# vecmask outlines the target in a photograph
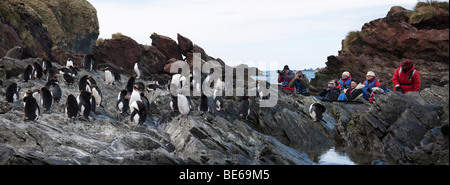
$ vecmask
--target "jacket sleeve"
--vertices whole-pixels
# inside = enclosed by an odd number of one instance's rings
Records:
[[[293,88],[294,86],[295,88],[295,85],[298,80],[296,79],[292,80],[289,82],[289,87]]]
[[[278,83],[282,83],[283,79],[281,75],[280,74],[278,81]]]
[[[394,86],[394,91],[396,87],[400,86],[399,77],[398,73],[401,68],[398,68],[395,72],[393,76],[393,79],[392,79]]]
[[[379,81],[376,81],[374,85],[375,87],[379,87],[381,85]]]
[[[420,75],[418,71],[417,70],[413,76],[413,82],[414,80],[413,87],[413,91],[419,92],[420,90],[421,82]]]
[[[290,75],[284,75],[288,82],[289,81],[290,82],[291,81],[295,78],[295,74],[291,72]]]
[[[354,90],[353,90],[351,94],[347,94],[349,93],[347,91],[346,98],[347,96],[347,101],[351,101],[355,100],[358,96],[362,94],[364,92],[360,89],[356,89]]]
[[[303,80],[300,80],[300,83],[302,83],[303,87],[308,89],[310,87],[309,80],[305,77],[307,76],[303,74]]]

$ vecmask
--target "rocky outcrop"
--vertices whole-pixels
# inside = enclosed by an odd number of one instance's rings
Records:
[[[111,67],[121,69],[118,71],[125,71],[131,74],[134,73],[134,65],[137,61],[144,70],[144,75],[148,77],[151,76],[155,76],[164,73],[164,67],[167,61],[167,57],[159,51],[156,47],[138,44],[136,41],[131,38],[126,36],[121,35],[115,37],[111,39],[106,39],[102,41],[97,43],[93,48],[93,55],[95,59],[100,65],[104,64]]]
[[[314,90],[318,90],[330,80],[338,80],[343,71],[350,71],[353,77],[363,80],[368,71],[374,71],[377,75],[382,84],[392,89],[392,80],[393,74],[404,59],[411,59],[421,76],[422,84],[421,89],[429,88],[433,85],[441,86],[448,84],[449,68],[449,30],[448,21],[449,15],[448,11],[434,7],[436,14],[428,20],[414,24],[410,24],[410,19],[414,12],[400,7],[392,7],[390,11],[385,18],[375,20],[365,24],[360,31],[354,32],[347,37],[343,42],[343,47],[338,56],[332,56],[328,57],[327,66],[316,74],[316,78],[311,81]],[[418,9],[417,12],[421,13],[422,9]]]
[[[25,0],[24,3],[31,7],[41,17],[43,25],[47,28],[52,38],[54,45],[74,54],[77,53],[90,54],[93,45],[97,39],[99,34],[99,24],[96,9],[86,0],[52,0],[48,1],[36,0]]]
[[[43,57],[50,56],[50,52],[53,45],[52,37],[44,25],[39,15],[28,4],[21,2],[9,0],[0,2],[0,26],[6,29],[0,32],[2,35],[0,36],[2,44],[0,50],[1,58],[5,55],[7,51],[16,46],[21,46],[23,49],[23,54],[22,58],[35,57]]]
[[[152,39],[152,46],[156,47],[157,48],[168,58],[173,58],[178,60],[182,60],[182,58],[180,50],[177,43],[169,37],[163,35],[159,35],[155,33],[153,33],[150,38]]]
[[[376,153],[380,155],[390,164],[417,164],[426,165],[433,164],[448,165],[449,147],[448,138],[449,100],[448,85],[444,87],[433,86],[429,89],[416,93],[410,93],[406,95],[395,92],[391,92],[384,95],[376,96],[376,101],[364,110],[349,109],[343,106],[344,104],[335,103],[331,109],[332,113],[338,121],[335,130],[338,143],[354,151]]]
[[[112,86],[108,86],[101,80],[105,72],[86,72],[83,68],[74,81],[78,81],[81,76],[88,74],[94,77],[103,93],[103,106],[91,113],[90,121],[79,119],[72,120],[67,118],[64,113],[64,105],[68,94],[79,95],[78,89],[63,82],[59,82],[63,92],[63,97],[60,103],[52,105],[52,111],[43,113],[40,119],[36,122],[23,122],[23,102],[18,102],[6,104],[4,98],[0,99],[0,104],[7,105],[0,108],[0,164],[79,164],[83,165],[90,164],[202,164],[244,165],[257,164],[314,164],[305,152],[291,147],[292,141],[314,132],[309,130],[306,114],[293,111],[289,116],[304,116],[306,121],[301,121],[289,123],[289,119],[281,118],[273,118],[277,123],[291,127],[279,128],[279,132],[291,130],[285,135],[273,135],[263,132],[259,129],[265,125],[257,126],[258,120],[255,116],[262,110],[255,110],[250,121],[238,120],[237,109],[240,100],[236,97],[225,99],[227,108],[225,113],[212,111],[204,114],[197,111],[198,98],[193,98],[193,111],[187,116],[173,115],[169,106],[170,94],[168,90],[157,90],[146,94],[151,104],[151,118],[147,120],[147,124],[142,126],[132,125],[128,123],[129,116],[123,117],[118,115],[118,111],[115,107],[117,95],[120,89],[124,88],[128,79],[123,73],[120,81]],[[27,89],[35,89],[43,86],[45,82],[38,80],[32,80],[27,83],[20,83],[18,77],[13,77],[1,84],[0,96],[4,97],[6,86],[14,81],[19,84],[21,97]],[[318,130],[323,127],[319,124],[311,127]],[[270,110],[280,112],[288,108]],[[302,133],[295,135],[295,129]],[[331,138],[323,128],[327,138]],[[140,82],[149,83],[141,78]],[[295,126],[302,123],[304,126]],[[305,138],[302,142],[307,143]],[[307,139],[316,140],[311,137]],[[254,101],[256,107],[257,101]]]
[[[72,55],[79,53],[87,54],[91,52],[92,47],[99,34],[99,26],[95,9],[90,3],[85,0],[81,0],[71,1],[67,0],[59,1],[53,0],[49,1],[33,0],[17,1],[7,0],[0,2],[0,25],[1,29],[0,34],[1,43],[0,56],[4,56],[8,50],[16,46],[20,46],[24,49],[22,58],[37,57],[48,59],[61,63],[66,61],[67,58],[61,61],[54,57],[54,50],[61,50]]]
[[[137,42],[130,38],[125,36],[121,36],[113,39],[107,39],[95,45],[92,51],[96,61],[100,64],[105,63],[112,64],[122,68],[126,71],[132,73],[134,64],[139,61],[140,55],[141,55],[140,46]]]
[[[190,39],[183,36],[178,33],[177,36],[177,37],[179,48],[181,52],[184,56],[187,56],[187,53],[192,51],[193,47],[193,44],[191,40]]]

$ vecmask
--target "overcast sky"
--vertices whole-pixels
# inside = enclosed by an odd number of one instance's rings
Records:
[[[177,33],[189,38],[196,44],[202,47],[210,56],[224,60],[227,64],[233,66],[242,63],[260,67],[256,63],[267,62],[273,62],[270,67],[281,68],[287,64],[293,69],[325,67],[325,63],[329,55],[338,55],[338,51],[341,50],[341,43],[349,31],[361,30],[362,26],[366,23],[376,19],[385,17],[392,6],[402,6],[407,9],[413,9],[418,0],[317,0],[313,1],[295,0],[233,0],[221,1],[199,0],[184,1],[180,0],[133,0],[129,1],[117,0],[88,0],[97,9],[100,26],[100,38],[109,39],[112,34],[119,32],[132,38],[141,44],[151,45],[150,35],[155,32],[161,35],[169,36],[177,42]]]

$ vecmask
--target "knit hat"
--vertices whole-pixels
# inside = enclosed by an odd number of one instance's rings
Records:
[[[354,78],[350,81],[355,82],[358,84],[360,84],[360,81],[357,79]]]
[[[375,77],[376,76],[374,72],[373,71],[369,71],[366,76],[374,76]]]
[[[284,70],[290,70],[288,65],[285,65],[283,69]]]
[[[345,71],[345,73],[344,71],[342,75],[344,75],[348,77],[350,77],[350,73],[347,71]]]

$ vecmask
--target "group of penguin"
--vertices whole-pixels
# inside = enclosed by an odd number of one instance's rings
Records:
[[[41,114],[40,106],[45,111],[50,111],[51,107],[53,103],[58,103],[62,97],[62,91],[59,85],[59,80],[51,62],[44,59],[42,66],[36,61],[25,69],[23,77],[24,82],[34,79],[42,79],[45,74],[47,82],[44,87],[34,90],[28,90],[23,98],[24,105],[24,114],[25,120],[36,121]],[[136,79],[141,78],[143,71],[139,64],[135,62],[134,69],[135,75],[131,75],[125,88],[118,94],[116,106],[121,115],[127,115],[130,111],[130,122],[137,124],[144,124],[150,113],[150,104],[148,99],[144,94],[145,90],[150,91],[158,88],[162,89],[157,81],[146,86],[141,82],[136,83]],[[64,110],[69,118],[75,118],[79,116],[89,120],[90,112],[95,112],[96,108],[101,107],[102,99],[102,93],[92,76],[86,75],[80,78],[78,86],[80,93],[76,98],[73,94],[68,95]],[[171,100],[169,104],[171,110],[175,113],[187,116],[192,109],[191,97],[183,91],[190,87],[185,76],[179,74],[175,74],[170,78],[168,89],[171,93]],[[201,93],[198,110],[202,112],[210,112],[208,98],[203,91],[202,84],[210,81],[210,75],[203,73],[200,81],[192,80],[193,84],[193,90]],[[79,68],[69,59],[64,67],[58,68],[59,74],[63,75],[64,80],[69,86],[74,83],[74,79],[78,74]],[[225,84],[222,79],[217,79],[214,86],[213,100],[216,111],[220,111],[224,108],[224,103],[222,95],[225,90]],[[247,120],[251,112],[250,97],[246,94],[241,100],[239,108],[239,118]],[[13,83],[6,89],[6,98],[7,102],[12,102],[19,101],[19,89],[17,83]],[[309,112],[314,121],[319,121],[323,119],[322,115],[326,109],[323,105],[316,103],[311,105]],[[109,67],[105,67],[105,73],[104,80],[107,85],[113,85],[117,77]],[[85,59],[83,65],[84,68],[89,71],[97,71],[97,65],[95,60]],[[191,77],[196,75],[194,71]]]
[[[41,106],[44,112],[51,111],[52,104],[59,103],[62,97],[62,90],[59,85],[60,80],[57,75],[56,71],[51,62],[47,60],[43,60],[41,65],[37,62],[27,66],[23,74],[22,79],[23,82],[27,82],[30,80],[43,80],[44,75],[46,75],[45,79],[46,81],[44,87],[33,90],[27,90],[23,98],[24,106],[24,116],[25,120],[33,121],[37,121],[41,114]],[[73,95],[69,95],[65,107],[65,111],[69,118],[74,118],[81,114],[86,118],[90,114],[85,110],[89,110],[91,103],[88,108],[86,100],[89,100],[85,97],[90,97],[89,101],[95,101],[90,94],[85,93],[81,91],[80,95],[77,99]],[[63,75],[64,80],[69,86],[73,84],[75,78],[78,74],[79,69],[69,58],[65,66],[58,68],[59,74]],[[7,87],[6,94],[6,99],[8,103],[19,101],[19,89],[17,83],[13,83]],[[85,86],[83,89],[94,95],[97,100],[97,104],[92,104],[98,107],[101,102],[101,92],[96,85],[94,80],[90,78],[90,86],[89,90]],[[86,77],[79,80],[82,81],[88,78]],[[94,65],[92,61],[90,65]]]
[[[174,113],[179,113],[182,115],[188,115],[192,108],[192,103],[189,94],[185,94],[190,87],[185,76],[183,76],[180,74],[174,74],[171,78],[169,82],[169,91],[171,91],[171,96],[170,107]],[[197,79],[191,77],[198,75],[194,73],[199,70],[194,70],[190,76],[192,83],[192,90],[196,92],[201,94],[198,105],[198,111],[203,112],[210,112],[209,100],[203,88],[203,83],[209,84],[211,80],[216,80],[211,78],[210,74],[206,73],[202,73],[200,80],[195,80]],[[224,107],[223,93],[226,89],[225,84],[221,78],[218,78],[214,84],[214,91],[212,96],[214,103],[214,107],[217,112],[220,112]],[[239,116],[240,118],[248,120],[248,116],[250,115],[251,108],[248,94],[242,98],[239,109]]]

